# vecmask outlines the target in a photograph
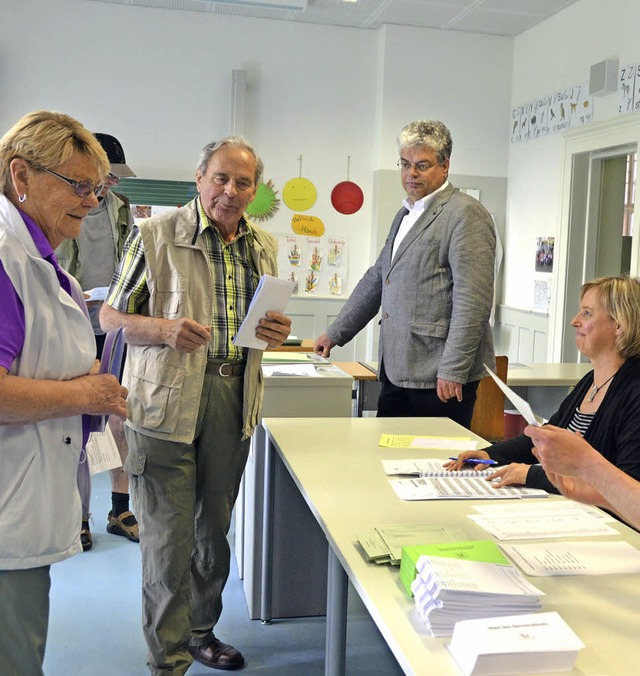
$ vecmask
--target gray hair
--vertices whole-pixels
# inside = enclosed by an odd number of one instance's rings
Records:
[[[260,184],[264,168],[264,164],[251,145],[242,136],[228,136],[220,140],[212,142],[204,146],[199,157],[197,168],[200,172],[205,173],[212,155],[224,146],[229,146],[238,147],[247,151],[253,155],[256,161],[256,171],[254,180],[256,186]]]
[[[418,120],[408,124],[403,128],[398,136],[398,145],[400,150],[410,148],[417,146],[428,146],[438,155],[439,163],[442,163],[450,158],[452,150],[452,140],[450,132],[446,126],[441,122],[436,120]]]

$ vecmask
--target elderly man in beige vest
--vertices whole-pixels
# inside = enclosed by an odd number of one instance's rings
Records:
[[[257,421],[262,397],[261,350],[240,348],[232,343],[262,274],[276,274],[277,243],[272,236],[245,220],[243,213],[256,194],[263,166],[252,147],[241,137],[229,137],[204,147],[195,176],[199,195],[186,206],[139,223],[130,236],[99,319],[106,331],[122,327],[129,350],[123,379],[132,389],[126,433],[130,453],[125,467],[131,474],[131,489],[139,520],[143,570],[143,628],[150,653],[148,665],[153,674],[184,674],[194,659],[209,667],[228,670],[242,668],[245,659],[238,650],[220,641],[213,632],[222,610],[221,595],[229,572],[230,550],[227,538],[231,515],[249,450],[249,438]],[[255,333],[271,347],[279,346],[289,334],[291,321],[281,313],[268,312]]]

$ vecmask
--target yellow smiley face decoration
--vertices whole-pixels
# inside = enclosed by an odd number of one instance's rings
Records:
[[[307,179],[302,177],[289,180],[283,188],[282,193],[284,203],[293,211],[305,211],[311,208],[315,204],[317,197],[317,192],[313,183]]]

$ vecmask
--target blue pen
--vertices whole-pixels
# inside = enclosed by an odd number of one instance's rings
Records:
[[[477,464],[494,465],[498,464],[496,460],[490,459],[471,458],[464,460],[464,464]],[[458,457],[450,457],[449,460],[458,460]]]

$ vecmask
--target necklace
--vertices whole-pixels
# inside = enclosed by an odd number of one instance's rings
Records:
[[[594,379],[594,384],[587,398],[588,403],[593,401],[598,393],[606,384],[610,382],[615,375],[615,372],[605,381],[599,386],[596,385]]]

